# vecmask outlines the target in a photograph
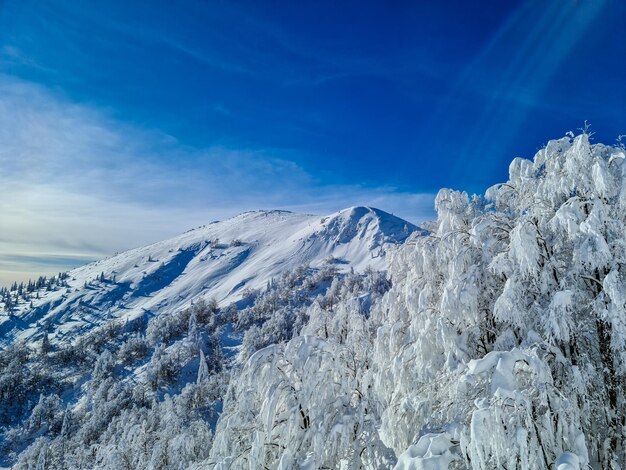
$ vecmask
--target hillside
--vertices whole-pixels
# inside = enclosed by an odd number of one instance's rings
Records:
[[[341,273],[353,269],[361,271],[368,266],[374,269],[384,269],[386,256],[389,250],[419,229],[410,223],[377,209],[353,207],[325,217],[297,214],[284,211],[266,211],[248,212],[222,222],[216,222],[194,229],[174,238],[125,252],[71,271],[65,288],[52,292],[42,292],[40,298],[17,305],[14,317],[0,316],[0,344],[6,345],[18,339],[40,338],[45,327],[51,341],[69,341],[110,320],[132,321],[140,317],[150,318],[162,312],[178,310],[201,298],[217,300],[223,306],[242,299],[243,293],[252,289],[264,289],[271,280],[302,265],[317,268],[330,261]]]
[[[203,395],[206,401],[196,419],[194,439],[211,438],[231,372],[256,351],[270,343],[292,338],[306,321],[306,310],[315,300],[344,287],[363,290],[365,278],[373,288],[362,297],[363,305],[369,305],[389,287],[381,270],[386,270],[389,254],[410,236],[423,236],[426,232],[405,221],[375,208],[353,207],[324,217],[280,211],[251,211],[227,220],[199,227],[174,238],[125,252],[71,271],[55,280],[10,292],[12,309],[0,318],[0,396],[2,400],[0,407],[0,465],[12,463],[20,453],[28,460],[29,453],[47,443],[47,436],[63,431],[70,416],[83,446],[106,437],[108,423],[123,417],[117,414],[132,404],[135,419],[143,419],[146,410],[156,411],[154,403],[144,401],[150,396],[162,401],[168,396],[188,401],[191,387],[195,404]],[[124,405],[113,414],[92,403],[95,394],[110,394],[102,404],[117,402],[111,393],[119,393]],[[92,467],[94,460],[72,462],[65,460],[60,466]],[[146,387],[140,398],[135,395],[138,383]],[[154,433],[148,432],[145,436],[154,446]],[[192,415],[178,416],[187,424]]]

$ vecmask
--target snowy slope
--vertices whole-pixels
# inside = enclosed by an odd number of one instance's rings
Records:
[[[385,269],[386,256],[392,247],[402,242],[412,233],[422,231],[415,226],[384,211],[363,207],[353,207],[325,217],[297,214],[284,211],[260,211],[244,213],[234,218],[194,229],[174,238],[125,252],[71,271],[68,288],[47,293],[33,302],[33,309],[23,305],[13,318],[0,316],[0,345],[6,345],[17,339],[38,338],[47,325],[51,341],[67,341],[113,318],[132,320],[141,316],[152,316],[162,312],[180,309],[199,297],[214,298],[223,305],[239,300],[246,289],[262,289],[272,279],[305,263],[315,268],[331,260],[341,272],[353,268],[359,272],[369,266],[376,269]]]

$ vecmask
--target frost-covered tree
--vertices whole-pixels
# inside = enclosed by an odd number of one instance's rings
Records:
[[[335,393],[345,397],[358,388],[367,407],[341,410],[347,423],[354,416],[369,416],[378,450],[392,448],[391,460],[398,459],[398,469],[430,465],[481,468],[550,468],[558,464],[580,469],[589,464],[607,468],[619,468],[624,459],[626,317],[626,275],[624,269],[626,218],[625,154],[621,148],[590,144],[587,133],[551,142],[531,160],[516,159],[511,163],[509,181],[489,189],[484,198],[442,189],[436,199],[437,218],[428,236],[412,240],[394,256],[390,271],[393,287],[372,307],[349,297],[351,279],[333,282],[326,294],[307,309],[308,322],[300,330],[310,336],[292,339],[286,346],[270,346],[251,356],[228,396],[227,406],[217,428],[212,458],[231,469],[250,461],[269,465],[358,465],[377,469],[374,460],[361,459],[303,429],[304,416],[316,422],[323,436],[333,433],[323,426],[335,417]],[[245,343],[263,343],[262,329],[249,329]],[[325,361],[330,360],[335,371],[331,379]],[[320,438],[326,453],[312,445]],[[325,391],[308,396],[310,389]]]
[[[199,366],[198,371],[197,380],[197,384],[201,384],[205,382],[209,379],[209,369],[206,360],[205,356],[202,350],[200,350]]]
[[[211,457],[204,465],[222,468],[241,468],[247,466],[301,468],[389,468],[395,460],[392,451],[382,443],[379,434],[379,407],[372,393],[372,376],[367,373],[372,336],[369,327],[368,317],[371,306],[389,287],[388,281],[379,273],[369,270],[363,275],[352,273],[333,283],[335,287],[318,298],[305,312],[310,319],[302,328],[301,334],[286,342],[278,335],[273,337],[280,341],[252,354],[231,386],[226,399],[225,409],[218,425]],[[260,329],[254,326],[247,330],[243,344],[253,344],[252,334],[262,342],[265,327],[276,328],[280,325],[269,320]],[[289,317],[280,308],[274,318]],[[328,302],[327,296],[334,296],[333,302]]]
[[[624,197],[623,154],[618,149],[590,144],[588,134],[551,141],[532,161],[517,159],[511,163],[509,182],[489,189],[485,202],[446,190],[438,193],[436,233],[403,250],[391,271],[394,286],[376,311],[381,321],[374,355],[379,396],[384,404],[382,432],[398,453],[431,430],[449,434],[458,445],[455,452],[473,468],[550,468],[563,452],[570,452],[581,466],[594,461],[607,468],[617,467],[624,458],[624,373],[620,369],[624,352],[624,286],[621,273],[624,254]]]
[[[219,423],[210,461],[219,468],[270,467],[296,468],[309,466],[313,468],[360,468],[364,465],[374,468],[388,468],[393,461],[393,453],[381,442],[376,429],[376,421],[368,412],[369,401],[363,386],[354,374],[352,356],[344,350],[313,336],[302,336],[293,339],[284,346],[274,345],[259,351],[252,356],[229,394],[229,405]]]

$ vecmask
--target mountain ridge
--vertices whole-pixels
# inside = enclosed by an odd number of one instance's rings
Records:
[[[86,322],[97,325],[112,319],[131,321],[146,315],[150,316],[183,308],[195,299],[210,297],[225,305],[240,300],[244,291],[261,290],[274,278],[300,265],[320,266],[332,262],[340,272],[351,269],[362,270],[366,268],[384,269],[387,252],[414,233],[423,234],[427,232],[409,222],[378,209],[355,205],[323,217],[280,210],[261,210],[245,212],[231,218],[194,228],[174,237],[123,252],[69,271],[68,286],[56,291],[43,293],[42,298],[31,300],[33,309],[26,302],[19,306],[15,315],[0,324],[3,334],[0,343],[7,345],[12,340],[41,336],[46,329],[52,340],[64,338],[72,331],[84,332]]]

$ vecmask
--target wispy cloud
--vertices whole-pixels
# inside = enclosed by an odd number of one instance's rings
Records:
[[[245,210],[264,208],[280,208],[308,212],[326,213],[351,205],[373,205],[416,221],[431,217],[433,195],[402,193],[391,187],[371,188],[354,185],[323,185],[292,160],[287,150],[215,147],[198,149],[183,145],[173,137],[156,131],[143,129],[116,120],[105,111],[75,103],[40,86],[5,76],[0,76],[0,283],[45,271],[52,272],[92,259],[170,236],[208,221],[228,217]]]
[[[374,51],[351,50],[336,56],[339,52],[335,44],[324,41],[322,36],[303,39],[298,31],[271,20],[254,8],[240,4],[220,2],[218,6],[209,2],[193,2],[187,5],[188,15],[185,28],[168,28],[165,32],[161,21],[153,22],[141,15],[141,22],[129,15],[105,15],[91,6],[57,5],[61,18],[63,28],[89,33],[94,28],[103,33],[100,41],[120,41],[120,46],[128,47],[128,43],[139,43],[150,46],[156,46],[168,55],[174,53],[215,70],[283,85],[301,87],[322,85],[335,80],[367,76],[391,78],[415,73],[440,79],[443,78],[437,67],[413,59],[419,50],[413,50],[407,57],[407,51],[378,50]],[[188,34],[199,26],[202,26],[202,41],[198,41],[198,36]]]

